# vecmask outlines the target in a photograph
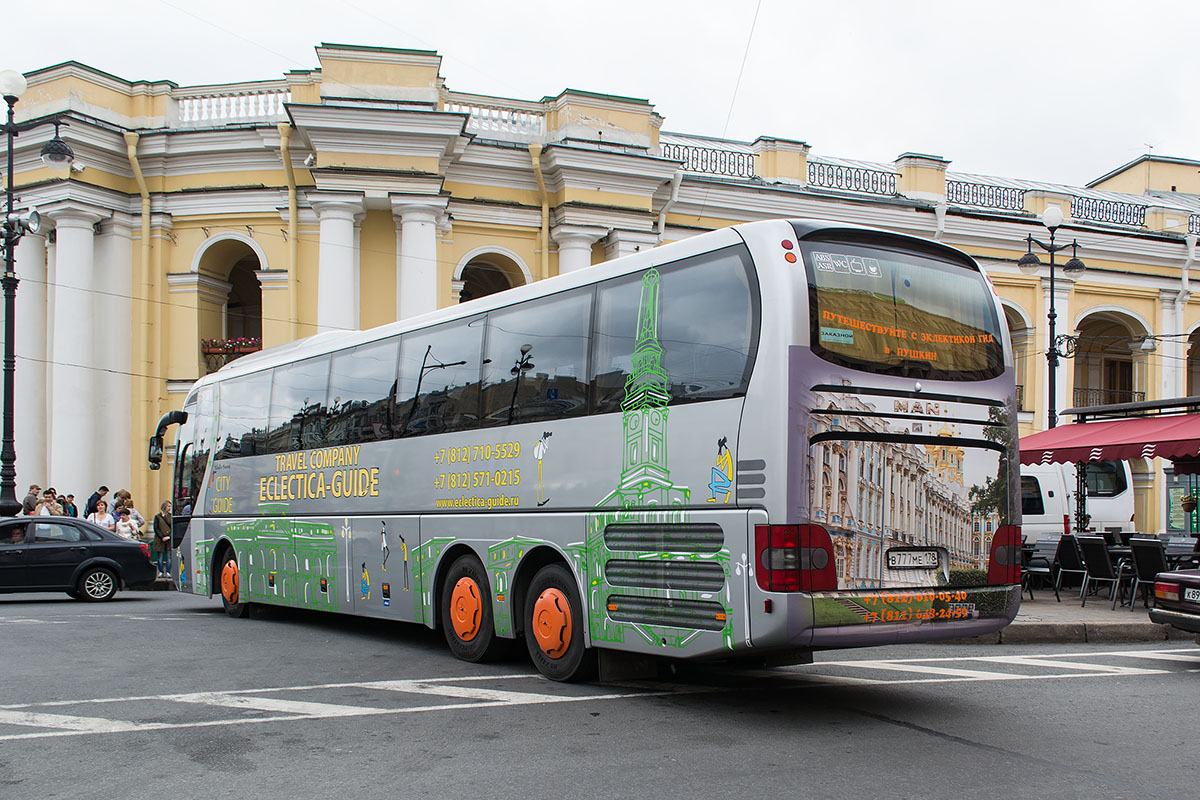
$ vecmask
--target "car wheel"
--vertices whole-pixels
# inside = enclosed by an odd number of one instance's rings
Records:
[[[77,591],[80,595],[80,599],[91,602],[101,602],[110,600],[115,595],[118,585],[117,576],[109,569],[102,567],[95,567],[84,573],[79,579]]]
[[[222,603],[226,614],[235,618],[242,618],[247,616],[249,612],[249,604],[242,601],[240,587],[240,575],[235,553],[231,549],[226,555],[220,571],[220,583]]]
[[[527,649],[535,666],[544,676],[557,681],[574,681],[588,679],[594,672],[596,660],[595,651],[585,647],[582,607],[573,575],[562,564],[549,564],[535,574],[526,597],[524,636]]]
[[[474,555],[465,555],[458,558],[451,566],[443,586],[441,602],[441,616],[444,635],[451,651],[457,658],[471,662],[483,661],[493,657],[497,648],[489,586],[483,566]]]

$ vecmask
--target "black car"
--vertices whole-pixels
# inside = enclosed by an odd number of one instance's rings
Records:
[[[149,544],[128,540],[84,520],[55,516],[27,516],[0,520],[0,593],[62,590],[79,600],[104,601],[112,599],[119,587],[153,582],[157,571],[151,560]]]
[[[1150,619],[1155,622],[1171,625],[1181,630],[1197,634],[1197,640],[1200,641],[1200,570],[1194,569],[1160,573],[1156,576],[1154,586],[1155,606],[1149,610]]]

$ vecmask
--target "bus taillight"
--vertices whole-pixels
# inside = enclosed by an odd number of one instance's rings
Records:
[[[1005,525],[999,528],[993,537],[988,569],[988,585],[1019,584],[1021,580],[1021,532],[1018,526]]]
[[[832,542],[827,531],[816,525],[761,525],[755,527],[755,550],[756,580],[761,590],[777,592],[822,591],[835,590],[837,586],[832,549]]]

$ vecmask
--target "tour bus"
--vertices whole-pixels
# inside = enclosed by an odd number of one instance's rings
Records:
[[[504,640],[523,639],[536,668],[551,679],[566,680],[661,658],[807,664],[817,650],[985,635],[1011,622],[1020,601],[1020,531],[1014,373],[1007,330],[991,283],[970,256],[935,242],[857,226],[805,220],[773,220],[737,225],[367,331],[328,332],[238,359],[195,383],[181,410],[165,415],[151,441],[151,463],[161,462],[164,431],[177,422],[173,492],[181,540],[178,573],[182,590],[220,598],[230,616],[244,616],[251,604],[272,604],[440,626],[454,656],[474,662],[489,657]]]

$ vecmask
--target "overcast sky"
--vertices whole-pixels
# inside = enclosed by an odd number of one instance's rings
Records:
[[[648,99],[665,118],[667,131],[750,140],[762,135],[804,140],[820,155],[889,162],[908,150],[951,159],[951,170],[1080,185],[1146,152],[1200,159],[1200,3],[1195,0],[722,0],[641,0],[482,2],[467,0],[295,0],[272,2],[261,0],[57,0],[36,13],[29,7],[5,21],[0,68],[31,70],[73,59],[126,79],[165,79],[186,85],[280,78],[287,70],[319,67],[314,46],[326,42],[435,50],[443,56],[442,74],[451,90],[537,100],[567,87]],[[66,18],[47,22],[49,11]]]

